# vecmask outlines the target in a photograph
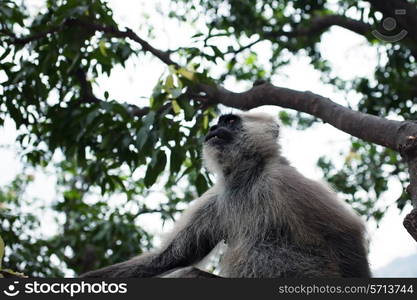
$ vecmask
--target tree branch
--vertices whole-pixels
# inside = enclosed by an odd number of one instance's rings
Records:
[[[146,41],[141,38],[135,33],[131,29],[127,28],[125,30],[121,30],[116,27],[107,26],[99,24],[89,21],[78,19],[67,19],[62,25],[58,26],[53,26],[47,30],[40,32],[35,33],[24,37],[18,37],[12,32],[5,30],[0,31],[4,35],[11,37],[10,43],[22,45],[30,42],[44,38],[49,34],[56,33],[60,31],[65,27],[76,26],[80,27],[84,30],[88,29],[91,31],[99,31],[110,35],[115,37],[124,38],[128,38],[140,44],[142,48],[145,52],[148,51],[163,62],[168,65],[173,65],[178,67],[179,65],[170,58],[169,51],[162,51],[153,47]]]
[[[88,103],[99,103],[103,100],[101,100],[94,96],[92,89],[91,84],[88,82],[86,73],[80,68],[76,70],[75,75],[80,84],[81,102]]]
[[[417,208],[417,135],[407,136],[407,143],[401,146],[401,150],[400,152],[407,162],[409,166],[410,180],[410,184],[407,189],[408,193],[412,195],[413,206]]]
[[[168,65],[173,65],[179,68],[179,65],[170,58],[169,51],[162,51],[153,47],[146,41],[141,38],[129,28],[127,28],[123,31],[115,27],[106,26],[99,24],[78,19],[71,19],[66,22],[70,25],[77,25],[91,30],[98,31],[111,35],[115,37],[124,38],[128,38],[139,43],[144,51],[148,51],[153,55],[158,58],[163,62]]]
[[[405,218],[403,222],[403,224],[406,229],[413,238],[417,241],[417,210],[415,207]]]
[[[235,55],[245,50],[250,48],[256,44],[264,40],[261,38],[258,39],[250,43],[235,50],[226,52],[225,54],[233,54]]]
[[[0,33],[11,38],[10,43],[19,45],[23,45],[33,41],[38,40],[45,37],[49,34],[55,33],[55,32],[59,31],[61,27],[59,26],[54,26],[50,28],[50,29],[32,34],[24,37],[17,37],[14,33],[10,31],[5,29],[0,29]]]
[[[162,214],[166,213],[169,211],[165,209],[154,209],[142,208],[140,211],[135,214],[133,218],[136,218],[142,215],[147,214],[159,213]],[[169,213],[173,214],[174,213],[182,212],[184,210],[176,209],[172,209]]]
[[[400,151],[401,154],[407,162],[410,176],[410,184],[407,188],[407,192],[411,195],[411,198],[414,209],[408,214],[404,220],[403,224],[411,236],[417,241],[417,134],[412,136],[408,136],[407,143],[401,146]],[[417,122],[414,123],[417,124]]]
[[[85,30],[89,30],[92,32],[99,31],[112,36],[120,38],[128,38],[140,44],[143,50],[149,52],[153,55],[158,58],[164,63],[168,65],[173,65],[179,68],[179,65],[170,58],[170,51],[165,52],[155,48],[146,41],[141,38],[135,33],[131,29],[127,28],[123,31],[117,28],[94,23],[79,19],[68,19],[60,26],[53,26],[47,30],[23,37],[16,37],[13,33],[6,30],[1,30],[0,32],[11,38],[11,43],[21,45],[44,38],[49,34],[56,33],[62,30],[66,26],[76,26],[81,27]],[[75,72],[75,76],[80,84],[81,98],[81,102],[88,103],[99,103],[105,101],[96,97],[93,93],[91,85],[87,79],[86,73],[80,68]],[[141,108],[132,104],[128,104],[130,111],[133,116],[142,117],[150,111],[150,107],[143,107]],[[158,112],[165,110],[171,104],[168,104],[161,107]]]
[[[275,86],[268,83],[264,83],[242,93],[235,93],[221,87],[199,84],[198,89],[206,94],[205,99],[211,104],[221,104],[239,109],[246,110],[265,105],[272,105],[294,109],[298,111],[307,113],[317,117],[339,129],[354,136],[369,142],[377,144],[399,151],[401,146],[405,143],[408,136],[413,136],[417,135],[417,124],[410,121],[394,121],[363,113],[351,110],[333,102],[329,99],[311,92],[303,92]]]
[[[300,25],[292,31],[288,32],[280,30],[281,31],[275,31],[266,34],[267,37],[271,37],[276,38],[280,36],[284,36],[292,38],[303,36],[307,36],[320,34],[327,30],[332,26],[338,26],[349,30],[362,35],[366,36],[371,33],[371,25],[364,23],[364,22],[338,15],[327,15],[313,18],[308,24],[308,26],[304,26]]]

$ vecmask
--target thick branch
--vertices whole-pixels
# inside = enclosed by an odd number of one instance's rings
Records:
[[[327,15],[313,18],[308,24],[308,26],[304,26],[300,25],[294,30],[289,32],[281,31],[274,31],[267,34],[267,37],[274,37],[285,36],[291,38],[305,36],[315,35],[320,34],[327,30],[333,26],[338,26],[349,30],[364,36],[369,35],[371,31],[371,25],[364,23],[364,22],[338,15]]]
[[[406,142],[408,136],[413,136],[417,135],[417,124],[413,122],[407,121],[402,122],[389,120],[375,116],[351,110],[340,105],[322,96],[309,92],[302,92],[285,88],[273,86],[272,84],[266,83],[254,87],[246,92],[240,93],[235,93],[221,87],[217,87],[205,85],[199,85],[199,89],[203,92],[207,94],[207,99],[211,104],[218,103],[231,107],[246,110],[265,105],[272,105],[294,109],[298,111],[307,113],[317,117],[339,129],[354,136],[369,142],[377,144],[399,151],[401,146]]]
[[[400,146],[400,152],[401,154],[408,164],[410,177],[410,184],[407,188],[407,192],[411,195],[413,204],[413,205],[417,210],[417,134],[407,136],[406,143]],[[417,126],[417,122],[413,123]],[[417,218],[417,212],[416,215]],[[417,226],[416,229],[417,231]]]
[[[371,27],[369,24],[353,19],[338,15],[331,15],[325,16],[319,18],[313,19],[312,24],[312,30],[321,30],[326,29],[332,26],[338,26],[354,32],[363,35],[368,35],[371,31]],[[306,33],[308,35],[308,28]]]
[[[410,176],[410,184],[407,188],[407,192],[411,195],[411,198],[414,209],[408,214],[404,220],[403,224],[411,236],[417,241],[417,135],[411,135],[413,136],[408,136],[407,141],[400,149],[400,153],[407,162]]]
[[[404,227],[405,227],[411,236],[417,241],[417,208],[414,208],[405,218],[403,222]]]

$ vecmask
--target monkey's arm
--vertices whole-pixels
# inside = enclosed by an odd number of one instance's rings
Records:
[[[106,278],[110,277],[117,278],[146,277],[152,277],[160,274],[172,269],[191,265],[197,262],[206,256],[221,240],[220,234],[216,232],[217,224],[214,201],[213,197],[208,199],[202,199],[202,204],[188,212],[176,225],[170,239],[165,244],[161,249],[141,255],[125,262],[120,263],[97,270],[85,273],[80,277],[91,278]]]

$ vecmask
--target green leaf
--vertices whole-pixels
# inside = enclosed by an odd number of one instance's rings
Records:
[[[176,147],[172,149],[171,148],[170,163],[170,172],[173,174],[178,173],[180,169],[185,158],[185,151],[181,148],[183,147]]]
[[[206,113],[203,118],[203,128],[204,130],[208,129],[209,119],[209,117]]]
[[[183,109],[186,121],[191,121],[194,115],[195,111],[193,107],[190,103],[189,99],[183,96],[181,96],[177,99],[179,106]]]
[[[197,192],[200,196],[201,195],[207,190],[208,186],[207,182],[203,174],[199,173],[196,180],[196,186]]]
[[[224,56],[223,52],[219,50],[220,49],[216,46],[211,46],[212,49],[215,54],[216,58],[217,57],[223,58]]]
[[[13,47],[9,47],[9,48],[4,49],[4,51],[2,55],[0,57],[0,61],[7,57],[10,52],[11,52],[12,48]]]
[[[179,114],[181,112],[181,108],[176,100],[172,100],[172,107],[175,114]]]
[[[1,236],[0,237],[0,271],[2,268],[2,262],[5,251],[5,244]]]
[[[99,43],[99,48],[100,52],[103,56],[107,56],[107,50],[106,52],[107,47],[106,46],[106,42],[103,40],[102,39]]]
[[[190,38],[195,38],[200,37],[204,35],[204,34],[200,32],[195,34]]]
[[[292,119],[291,117],[286,111],[282,110],[279,113],[279,118],[283,125],[287,125],[287,126],[291,125]]]
[[[254,53],[252,53],[246,58],[245,63],[246,65],[250,66],[254,64],[257,60],[257,55]]]
[[[180,68],[178,71],[178,73],[187,79],[191,81],[195,80],[194,79],[194,72],[191,71],[184,68]]]
[[[158,176],[165,168],[167,160],[166,156],[164,152],[164,151],[159,150],[156,155],[154,154],[151,162],[148,166],[144,180],[144,182],[145,186],[149,188],[151,186],[155,183]]]
[[[141,151],[146,142],[147,142],[151,128],[150,128],[153,123],[155,119],[156,114],[153,110],[146,115],[146,116],[144,120],[144,123],[137,134],[137,138],[136,145],[139,151]]]
[[[174,80],[172,75],[170,75],[172,74],[168,75],[165,81],[164,87],[166,91],[168,91],[174,88]]]

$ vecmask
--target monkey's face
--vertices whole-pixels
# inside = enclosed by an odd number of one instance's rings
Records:
[[[254,157],[262,159],[274,154],[278,151],[277,139],[279,128],[274,118],[266,114],[246,113],[241,113],[237,115],[231,114],[224,115],[220,117],[217,124],[209,129],[209,133],[206,135],[203,150],[203,155],[206,166],[212,171],[216,173],[222,172],[226,168],[234,168],[240,165],[247,160]]]
[[[243,122],[241,117],[233,114],[228,114],[220,117],[217,124],[211,127],[205,138],[203,150],[204,163],[209,170],[215,173],[219,174],[223,173],[225,167],[229,166],[235,159],[237,151],[240,147],[238,145],[243,139],[242,135],[243,131]]]
[[[224,115],[219,118],[217,125],[211,127],[208,133],[205,138],[205,144],[211,147],[222,149],[228,145],[232,144],[242,130],[242,121],[240,117],[232,114],[227,114],[229,115]]]

